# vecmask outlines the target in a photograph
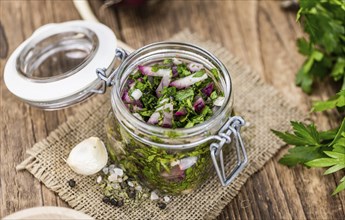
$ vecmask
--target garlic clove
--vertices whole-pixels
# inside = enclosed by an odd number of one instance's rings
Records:
[[[71,151],[67,159],[67,163],[73,171],[79,174],[84,175],[92,175],[98,172],[104,168],[107,163],[108,159],[108,154],[104,144],[98,137],[91,137],[86,139],[75,146]]]

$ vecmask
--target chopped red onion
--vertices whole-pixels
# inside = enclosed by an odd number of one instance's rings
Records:
[[[215,99],[213,104],[216,106],[222,106],[224,102],[224,99],[226,98],[222,97],[217,97],[219,98]]]
[[[122,100],[126,103],[130,103],[132,100],[131,101],[130,97],[128,93],[128,90],[124,90],[122,97]]]
[[[163,112],[163,116],[162,127],[172,128],[173,110],[173,104],[171,103],[167,103],[162,106],[156,109],[156,111],[152,114],[147,123],[152,124],[157,124],[161,115],[159,111],[161,111]],[[170,99],[164,99],[159,103],[164,103]]]
[[[162,127],[169,128],[173,127],[172,126],[173,112],[173,105],[170,103],[168,103],[164,105],[163,111],[164,119],[163,117]],[[167,110],[168,108],[168,112]]]
[[[156,94],[158,98],[159,97],[161,96],[161,91],[162,91],[164,87],[168,87],[171,81],[171,77],[168,75],[164,75],[166,76],[163,76],[161,81],[159,85],[156,90]]]
[[[172,73],[173,75],[171,76],[176,77],[178,76],[178,73],[177,66],[173,66],[172,69]]]
[[[133,102],[133,104],[140,108],[143,108],[143,105],[141,101],[139,100],[137,100]]]
[[[170,86],[173,86],[179,89],[185,88],[190,86],[196,83],[204,80],[208,78],[207,74],[206,73],[203,75],[199,77],[194,77],[195,75],[195,73],[193,74],[183,78],[181,78],[170,83]]]
[[[182,63],[182,61],[176,58],[173,58],[172,60],[175,65],[183,64]]]
[[[190,157],[184,158],[180,160],[179,166],[181,170],[185,170],[191,167],[197,162],[197,157],[195,156]]]
[[[136,83],[134,82],[130,84],[129,83],[129,88],[132,89],[134,88]]]
[[[144,107],[142,106],[141,102],[137,104],[139,104],[139,106],[138,105],[133,105],[133,109],[132,110],[133,112],[137,112],[142,110],[142,107]],[[141,105],[141,106],[140,105]],[[139,107],[140,106],[140,107]]]
[[[205,106],[205,103],[203,99],[201,98],[203,97],[200,97],[194,102],[193,107],[196,113],[197,111],[198,113],[202,111],[202,110]]]
[[[166,180],[175,181],[180,181],[184,179],[185,177],[185,172],[182,170],[181,170],[179,166],[175,166],[171,168],[169,173],[165,171],[166,172],[161,173],[161,176],[165,178]]]
[[[188,66],[187,66],[190,71],[195,72],[196,72],[202,69],[203,67],[203,65],[198,63],[192,62],[194,63],[189,63]]]
[[[131,79],[129,79],[128,78],[127,85],[132,85],[130,84],[135,83],[135,80]]]
[[[212,82],[207,85],[201,90],[203,94],[204,94],[208,97],[210,96],[213,90],[214,86],[213,82]]]
[[[213,106],[212,110],[213,114],[217,111],[218,111],[220,107],[218,106]]]
[[[141,90],[137,89],[136,89],[132,91],[131,96],[132,96],[134,100],[139,100],[143,94],[142,94]]]
[[[187,114],[187,109],[186,111],[185,107],[183,107],[179,109],[175,114],[175,116],[183,116]]]
[[[154,112],[150,117],[148,121],[146,122],[149,124],[157,124],[160,116],[160,113],[158,112]]]
[[[160,69],[156,72],[152,71],[152,67],[148,66],[143,66],[139,65],[138,68],[143,75],[152,76],[157,76],[162,77],[168,75],[170,76],[171,74],[171,70],[169,69]]]
[[[165,128],[171,128],[172,126],[172,124],[168,122],[166,124],[163,119],[162,127]]]
[[[134,99],[132,100],[129,95],[127,88],[126,90],[124,90],[122,97],[123,102],[125,103],[127,108],[130,108],[131,106],[132,104],[132,106],[137,108],[136,110],[140,110],[143,106],[142,102],[139,100],[134,100]]]

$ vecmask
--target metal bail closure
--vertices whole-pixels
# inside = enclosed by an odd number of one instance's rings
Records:
[[[210,144],[211,157],[218,176],[222,185],[227,186],[235,179],[244,168],[248,161],[246,152],[240,133],[240,128],[246,123],[242,118],[238,116],[233,116],[235,117],[230,117],[226,124],[219,130],[218,135],[219,142]],[[235,142],[237,160],[236,165],[230,172],[229,176],[226,176],[225,172],[223,152],[223,148],[224,144],[230,144],[234,140]],[[232,135],[233,140],[231,138]]]
[[[90,92],[99,94],[103,94],[106,92],[106,88],[114,85],[114,83],[113,79],[117,72],[117,67],[108,77],[106,73],[107,71],[107,69],[105,68],[97,68],[96,71],[96,73],[98,77],[102,82],[102,84],[101,88],[97,89],[94,89],[90,90]],[[126,51],[125,50],[121,48],[117,48],[115,54],[115,58],[119,59],[122,62],[126,59],[128,55]]]
[[[11,54],[6,64],[4,71],[4,81],[9,91],[22,100],[36,107],[47,109],[59,109],[79,102],[94,94],[92,91],[96,90],[104,85],[103,81],[99,80],[100,76],[95,74],[95,70],[99,67],[106,67],[107,71],[101,72],[107,78],[112,71],[115,59],[114,56],[117,46],[117,40],[112,30],[103,24],[89,21],[68,21],[70,22],[48,24],[39,28]]]

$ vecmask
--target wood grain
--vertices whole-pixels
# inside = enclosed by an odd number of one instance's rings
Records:
[[[99,0],[91,0],[91,5],[98,18],[112,29],[119,38],[136,49],[149,43],[164,40],[183,29],[188,28],[202,37],[220,43],[256,71],[263,79],[281,92],[286,100],[307,113],[312,99],[324,99],[334,92],[335,88],[325,84],[310,97],[306,95],[294,85],[295,74],[304,60],[295,47],[296,38],[302,36],[301,28],[295,21],[295,13],[281,11],[278,1],[161,1],[159,5],[145,10],[112,7],[104,10],[99,9],[103,2]],[[67,0],[33,0],[29,1],[21,0],[0,0],[1,29],[1,56],[0,65],[1,69],[0,104],[1,111],[0,158],[0,194],[0,217],[28,207],[47,205],[60,206],[68,206],[64,202],[27,172],[16,172],[15,166],[25,158],[25,151],[38,141],[43,139],[69,117],[76,113],[83,103],[61,111],[47,112],[28,106],[10,94],[3,82],[3,70],[7,59],[13,50],[36,29],[46,23],[67,21],[80,18],[71,1]],[[343,174],[323,176],[321,170],[298,167],[290,169],[281,165],[276,161],[288,150],[284,148],[258,172],[250,178],[233,201],[223,211],[217,219],[342,219],[345,214],[345,192],[335,196],[329,196]],[[309,116],[317,122],[319,127],[325,129],[336,125],[337,114],[323,114]]]

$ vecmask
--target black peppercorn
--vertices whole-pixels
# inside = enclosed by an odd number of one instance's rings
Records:
[[[159,204],[158,202],[158,207],[161,209],[165,209],[167,205],[165,203],[161,202]]]
[[[75,187],[76,183],[74,179],[70,179],[69,181],[68,179],[68,184],[71,188]]]
[[[134,198],[136,197],[136,192],[132,189],[130,189],[127,194],[128,194],[128,197],[133,199]]]
[[[120,185],[122,189],[125,189],[127,186],[128,185],[124,182],[121,182]]]
[[[111,205],[116,206],[118,205],[118,203],[115,199],[111,199],[110,202]]]
[[[124,204],[125,203],[121,200],[120,199],[117,203],[118,208],[119,207],[122,207]]]
[[[106,196],[104,197],[103,197],[102,201],[107,204],[110,203],[110,197]]]

